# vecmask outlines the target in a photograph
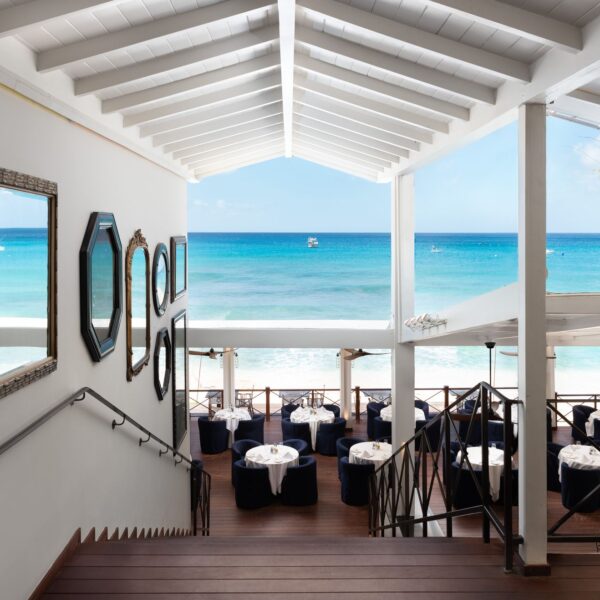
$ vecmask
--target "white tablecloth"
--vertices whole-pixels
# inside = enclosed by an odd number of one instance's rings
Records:
[[[245,420],[252,420],[248,410],[244,408],[234,408],[232,409],[222,409],[216,412],[213,419],[220,420],[225,420],[227,430],[234,434],[240,421]]]
[[[593,437],[594,431],[594,420],[596,419],[600,420],[600,410],[598,410],[592,413],[591,413],[586,423],[585,429],[588,436]]]
[[[490,495],[493,501],[498,501],[500,493],[500,484],[504,466],[504,452],[497,448],[489,447],[488,458],[489,456],[489,473]],[[480,471],[482,467],[482,446],[467,447],[467,453],[469,461],[474,471]],[[461,451],[458,451],[456,462],[460,464],[461,458]],[[462,468],[468,470],[469,468],[465,459]]]
[[[570,467],[583,470],[600,469],[600,453],[593,447],[585,445],[566,445],[559,453],[558,457],[559,461],[558,474],[560,480],[561,469],[562,463],[566,463]]]
[[[390,405],[382,409],[380,413],[382,420],[387,421],[392,421],[392,406]],[[426,419],[425,413],[422,409],[415,407],[414,412],[415,410],[415,421],[425,421]]]
[[[298,466],[299,462],[299,454],[297,450],[284,445],[276,446],[277,452],[275,453],[271,452],[273,445],[263,445],[250,449],[245,456],[246,466],[254,468],[267,467],[269,474],[269,479],[272,493],[277,494],[281,493],[281,484],[289,466]]]
[[[309,423],[311,438],[312,449],[316,449],[316,438],[318,428],[321,422],[332,423],[336,417],[334,413],[322,407],[315,409],[299,407],[291,413],[290,420],[295,423]]]
[[[362,442],[351,446],[349,453],[349,462],[355,464],[364,464],[373,463],[376,470],[387,460],[392,456],[392,445],[387,443],[379,443],[379,448],[376,448],[374,442]]]

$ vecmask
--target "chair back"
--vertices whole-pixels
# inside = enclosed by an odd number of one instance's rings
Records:
[[[429,418],[429,404],[425,401],[420,400],[416,399],[414,403],[415,404],[415,408],[418,408],[422,410],[425,415],[426,418]]]
[[[291,415],[291,413],[295,411],[301,405],[293,402],[288,402],[290,403],[284,404],[282,406],[281,411],[281,415],[282,419],[284,418],[289,419]]]
[[[381,402],[369,402],[367,405],[367,435],[369,439],[375,439],[374,430],[374,418],[380,415],[381,410],[385,407],[385,404]]]
[[[282,419],[281,423],[282,429],[282,436],[284,441],[291,439],[300,439],[306,442],[310,449],[312,446],[310,428],[309,423],[294,423],[287,419]]]
[[[333,423],[321,423],[317,431],[316,443],[317,447],[316,450],[321,454],[329,456],[336,456],[336,443],[338,439],[344,437],[346,424],[346,420],[342,418],[335,418]]]
[[[248,439],[256,441],[260,444],[264,444],[264,429],[265,415],[254,415],[250,420],[240,421],[234,435],[235,440]]]
[[[231,467],[231,481],[234,486],[235,484],[235,476],[234,463],[245,458],[247,451],[251,449],[260,445],[259,443],[253,440],[249,439],[241,439],[232,443],[231,452],[231,456],[232,460]]]
[[[378,439],[384,437],[392,437],[392,425],[391,421],[387,421],[383,420],[380,416],[376,416],[373,421],[373,438]]]
[[[240,508],[245,508],[249,509],[262,507],[270,504],[273,498],[271,492],[268,469],[266,467],[254,468],[248,467],[243,459],[235,462],[233,466],[234,472],[235,497],[236,505]]]
[[[558,455],[564,446],[554,443],[547,443],[547,491],[561,492],[561,483],[559,477],[559,462]]]
[[[338,477],[341,481],[341,458],[349,456],[349,452],[351,447],[356,444],[366,441],[366,440],[358,438],[348,437],[343,437],[336,440],[336,451],[338,462]]]
[[[310,452],[310,448],[306,441],[302,439],[295,439],[291,438],[284,441],[283,444],[284,445],[291,447],[297,450],[300,456],[307,456]]]
[[[575,511],[584,513],[593,512],[600,508],[600,469],[595,469],[585,470],[569,467],[566,463],[562,463],[561,468],[561,497],[564,508],[577,510]],[[595,492],[583,502],[582,502],[591,492]]]
[[[355,506],[361,506],[368,503],[369,495],[369,484],[370,476],[374,471],[374,466],[372,463],[364,464],[356,464],[350,463],[348,457],[343,457],[340,459],[341,465],[341,498],[344,503]]]
[[[229,433],[226,427],[226,421],[222,420],[212,420],[207,416],[203,415],[198,418],[198,422],[201,450],[205,454],[216,454],[227,450],[229,439]]]
[[[575,405],[572,412],[573,418],[572,436],[575,441],[579,441],[583,443],[587,442],[587,436],[585,435],[586,429],[586,423],[594,409],[593,407],[585,405]]]
[[[327,404],[322,404],[323,408],[334,413],[335,417],[338,418],[340,417],[340,407],[335,404],[329,403]]]
[[[288,467],[287,471],[282,483],[281,500],[284,505],[301,506],[311,505],[316,503],[318,498],[317,477],[317,464],[315,458],[311,456],[300,457],[298,466]]]

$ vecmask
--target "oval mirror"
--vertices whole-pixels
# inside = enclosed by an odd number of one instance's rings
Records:
[[[170,285],[170,277],[169,260],[167,248],[165,244],[159,243],[155,250],[153,262],[153,302],[156,314],[160,317],[165,313],[169,299]]]
[[[134,375],[138,374],[149,361],[150,351],[150,262],[147,242],[139,229],[137,230],[128,245],[126,257],[126,285],[127,307],[127,378],[130,382]]]
[[[170,337],[167,329],[163,328],[157,334],[154,353],[154,383],[157,394],[160,401],[164,398],[168,391],[171,374],[171,363],[172,353]]]

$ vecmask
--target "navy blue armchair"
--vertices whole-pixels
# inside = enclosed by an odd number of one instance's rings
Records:
[[[584,405],[575,405],[572,412],[573,418],[572,436],[575,441],[579,441],[583,443],[587,442],[587,436],[585,435],[586,429],[586,424],[591,414],[595,410],[593,407]]]
[[[426,418],[429,418],[430,414],[429,413],[429,404],[425,401],[419,400],[415,400],[414,405],[415,403],[415,408],[417,408],[421,409],[424,413]]]
[[[367,435],[369,439],[375,439],[374,430],[374,418],[379,416],[381,411],[386,405],[385,403],[381,402],[369,402],[367,405]]]
[[[304,440],[300,439],[286,439],[282,444],[293,448],[297,450],[300,456],[306,456],[310,454],[310,447],[308,443]]]
[[[547,490],[557,492],[561,492],[561,485],[558,472],[559,468],[559,462],[558,455],[564,446],[554,443],[547,443]]]
[[[282,419],[281,423],[282,429],[282,437],[284,441],[295,439],[301,439],[307,443],[309,449],[312,447],[310,429],[309,423],[294,423],[287,419]]]
[[[334,413],[335,417],[338,418],[340,417],[340,408],[338,405],[334,404],[323,404],[323,408],[330,411]]]
[[[298,407],[299,409],[299,404],[291,403],[287,403],[282,406],[281,411],[281,415],[282,419],[286,418],[289,419],[292,412],[294,412]]]
[[[341,458],[345,457],[348,458],[350,449],[353,445],[366,441],[362,439],[358,438],[345,437],[339,438],[336,442],[336,451],[338,462],[338,477],[341,481]]]
[[[367,504],[369,499],[369,482],[370,476],[374,471],[374,466],[372,463],[366,464],[352,464],[346,456],[340,459],[341,465],[341,500],[346,504],[356,506],[361,506]]]
[[[427,450],[431,449],[432,452],[436,452],[439,446],[440,440],[442,419],[440,418],[431,424],[427,429],[425,434],[428,441],[428,446]],[[425,427],[433,419],[429,419],[425,421],[420,420],[416,422],[415,429],[415,433],[416,433]],[[421,439],[417,438],[415,441],[415,446],[417,450],[420,450]]]
[[[239,460],[244,459],[247,451],[251,449],[260,445],[259,443],[253,440],[249,439],[235,441],[232,445],[231,452],[231,480],[233,485],[235,485],[235,477],[234,464]]]
[[[200,416],[198,419],[198,424],[201,450],[203,454],[215,454],[223,452],[228,449],[229,433],[226,427],[226,421],[222,420],[210,420],[208,416]]]
[[[392,434],[392,425],[391,421],[387,421],[383,420],[380,416],[376,416],[373,421],[373,434],[375,439],[379,439],[383,437],[387,437],[391,438]]]
[[[318,499],[317,474],[317,464],[315,458],[311,456],[300,457],[298,466],[288,467],[287,471],[282,483],[281,494],[281,500],[283,505],[298,506],[305,506],[315,504]]]
[[[249,420],[243,420],[239,421],[238,426],[235,432],[234,439],[236,440],[248,439],[256,441],[260,444],[264,444],[264,429],[265,415],[255,415]]]
[[[577,507],[576,512],[581,512],[583,513],[592,512],[600,508],[600,469],[586,470],[572,468],[564,463],[561,466],[561,497],[563,506],[568,509],[574,509],[581,500],[582,500],[597,487],[599,488],[593,495]]]
[[[452,501],[454,507],[458,509],[482,505],[482,501],[477,489],[476,485],[470,470],[463,464],[463,468],[458,462],[454,462],[451,466],[452,478],[452,488],[453,492]],[[482,483],[481,471],[474,471],[474,474],[480,486]]]
[[[239,460],[234,463],[235,499],[238,508],[251,509],[267,506],[270,504],[273,498],[271,492],[268,470],[266,467],[256,468],[247,467],[244,460]]]
[[[344,437],[346,424],[346,420],[342,418],[335,418],[333,423],[320,423],[317,433],[316,440],[316,451],[323,455],[330,456],[336,456],[336,443],[338,439]]]

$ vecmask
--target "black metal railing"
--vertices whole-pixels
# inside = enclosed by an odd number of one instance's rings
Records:
[[[127,423],[131,425],[145,436],[139,438],[138,445],[140,447],[153,440],[159,447],[158,456],[171,455],[176,466],[183,462],[190,473],[192,496],[192,528],[195,535],[198,514],[200,514],[202,535],[208,535],[210,508],[210,498],[211,480],[210,475],[203,470],[197,462],[191,460],[135,420],[115,405],[106,399],[90,387],[83,387],[44,413],[0,445],[0,456],[6,452],[46,423],[53,417],[69,406],[84,401],[88,396],[96,400],[118,416],[120,421],[113,418],[111,425],[112,431]]]
[[[505,547],[505,571],[512,571],[515,546],[523,540],[513,533],[513,481],[512,450],[514,446],[512,407],[520,401],[508,398],[483,381],[462,394],[446,408],[433,417],[392,455],[370,478],[369,503],[369,532],[371,536],[396,536],[413,537],[419,534],[426,538],[429,534],[430,525],[441,520],[445,525],[445,536],[453,537],[453,519],[470,515],[481,515],[481,529],[484,542],[490,542],[490,530],[492,526]],[[503,472],[503,494],[504,514],[500,517],[490,497],[489,464],[489,432],[488,427],[490,420],[503,422],[504,467]],[[471,506],[453,507],[462,477],[467,477],[476,491],[477,502]],[[475,440],[475,445],[481,444],[482,464],[475,469],[468,458],[468,443]],[[440,511],[433,502],[435,490],[439,493],[444,509]],[[454,476],[452,464],[455,460],[458,467]]]

